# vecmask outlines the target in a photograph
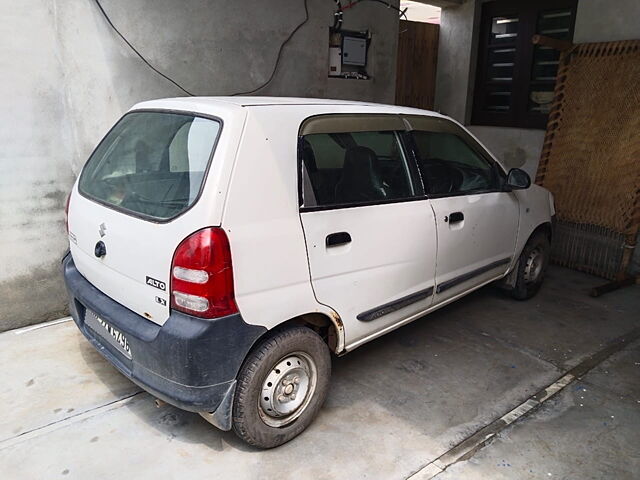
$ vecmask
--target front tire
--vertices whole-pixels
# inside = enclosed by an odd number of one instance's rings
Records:
[[[261,448],[272,448],[285,443],[298,435],[307,428],[319,411],[327,395],[331,373],[331,361],[329,351],[321,337],[309,328],[297,326],[279,332],[265,339],[249,354],[239,373],[233,406],[233,430],[243,440],[250,445]]]
[[[550,254],[550,244],[548,236],[542,232],[538,232],[531,237],[525,246],[521,254],[517,267],[518,269],[514,288],[510,292],[512,297],[518,300],[526,300],[534,296],[539,290],[542,284],[549,260]]]

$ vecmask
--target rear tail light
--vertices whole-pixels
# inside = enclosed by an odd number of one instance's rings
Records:
[[[175,252],[171,269],[171,308],[193,315],[205,318],[214,318],[228,315],[239,312],[234,297],[233,274],[229,242],[225,230],[215,227],[209,227],[194,233],[181,242]]]
[[[67,198],[65,208],[65,224],[67,233],[69,233],[69,224],[68,219],[69,213],[69,209],[71,194],[71,192],[70,192]]]

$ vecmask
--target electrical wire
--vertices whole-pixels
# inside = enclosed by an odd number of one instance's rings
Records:
[[[105,11],[101,4],[99,0],[94,0],[97,6],[101,12],[107,22],[111,27],[118,35],[130,48],[148,67],[156,73],[170,82],[182,91],[189,96],[194,96],[194,94],[190,92],[183,87],[175,81],[160,71],[151,64],[125,37],[115,26],[108,15]]]
[[[231,96],[248,95],[255,93],[269,85],[276,75],[281,59],[284,48],[298,31],[303,26],[309,21],[309,14],[307,0],[304,0],[305,18],[301,23],[296,26],[279,47],[277,57],[272,71],[269,77],[263,84],[252,90],[244,92],[239,92],[231,94]],[[196,96],[187,90],[171,78],[154,67],[127,39],[117,28],[113,23],[101,4],[99,0],[95,0],[96,5],[109,25],[117,34],[142,61],[153,71],[170,82],[182,91],[189,96]]]
[[[139,58],[153,71],[174,85],[188,96],[196,96],[167,75],[163,73],[151,64],[128,40],[118,29],[113,23],[101,4],[99,0],[94,0],[97,6],[104,18],[110,26],[116,33]],[[231,96],[248,95],[258,92],[270,84],[275,77],[279,66],[284,48],[291,40],[294,36],[309,20],[309,14],[307,0],[304,0],[305,16],[304,20],[294,28],[280,46],[273,69],[268,79],[261,85],[252,90],[243,92],[238,92],[231,94]],[[387,7],[398,11],[401,17],[407,18],[406,13],[406,9],[403,10],[384,0],[354,0],[342,8],[340,0],[335,0],[338,9],[334,15],[334,28],[340,29],[342,22],[343,11],[348,9],[364,1],[370,1],[381,4]]]
[[[308,22],[309,18],[309,13],[308,9],[307,0],[304,0],[305,15],[305,19],[293,29],[286,39],[283,42],[280,46],[272,72],[267,81],[258,87],[252,90],[244,92],[238,92],[231,95],[232,96],[245,95],[249,95],[255,93],[269,85],[274,78],[278,69],[278,68],[284,48],[294,36],[298,31],[302,27]]]

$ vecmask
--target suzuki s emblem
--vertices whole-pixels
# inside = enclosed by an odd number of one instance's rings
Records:
[[[101,238],[105,236],[107,228],[105,223],[101,223],[99,227],[99,233]]]

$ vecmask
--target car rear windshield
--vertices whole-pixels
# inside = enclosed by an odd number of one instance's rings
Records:
[[[82,194],[99,202],[136,215],[161,220],[168,220],[187,210],[198,198],[213,150],[222,126],[219,121],[187,114],[145,111],[129,113],[122,118],[107,135],[89,159],[82,173],[79,183],[79,189]]]

